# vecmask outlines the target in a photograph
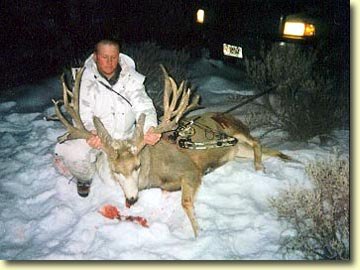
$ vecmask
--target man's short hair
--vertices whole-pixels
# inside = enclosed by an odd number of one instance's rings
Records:
[[[101,40],[97,43],[96,44],[94,50],[95,54],[96,53],[98,52],[98,47],[101,45],[111,45],[117,47],[117,48],[120,53],[120,46],[118,42],[114,40],[108,39],[105,39]]]

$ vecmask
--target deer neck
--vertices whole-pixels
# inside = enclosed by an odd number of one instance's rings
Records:
[[[142,190],[155,187],[159,187],[161,183],[157,183],[157,181],[154,181],[154,176],[151,169],[152,157],[149,147],[144,147],[140,154],[140,160],[141,164],[139,178],[139,190]]]

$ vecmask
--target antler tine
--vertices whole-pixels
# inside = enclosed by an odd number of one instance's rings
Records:
[[[170,116],[167,115],[169,111],[170,105],[170,99],[172,92],[171,82],[169,79],[169,77],[163,65],[160,65],[161,68],[164,74],[164,84],[163,99],[164,115],[164,119],[168,119]]]
[[[82,130],[86,130],[82,121],[81,120],[79,112],[79,97],[81,78],[85,68],[81,68],[76,74],[75,83],[74,88],[72,93],[69,89],[68,89],[64,80],[64,76],[61,78],[63,86],[64,92],[64,96],[66,96],[66,100],[64,97],[64,104],[65,108],[68,112],[72,118],[78,128]],[[70,93],[71,100],[70,104],[68,100],[69,95],[68,93]]]
[[[84,67],[77,72],[75,80],[75,85],[72,93],[65,84],[64,75],[61,76],[61,80],[63,89],[63,100],[57,100],[59,101],[52,100],[55,106],[55,112],[57,116],[61,122],[66,128],[68,131],[57,139],[61,143],[67,140],[78,139],[87,139],[91,137],[92,133],[87,130],[81,120],[79,112],[79,96],[81,77],[83,73]],[[60,107],[63,103],[65,109],[70,115],[74,122],[74,126],[69,122],[63,114]]]
[[[186,86],[186,82],[184,81],[181,82],[179,88],[174,79],[168,75],[166,70],[162,64],[160,66],[164,74],[164,110],[164,114],[163,119],[161,123],[154,131],[161,133],[173,129],[177,124],[183,115],[187,112],[197,107],[199,100],[199,96],[195,97],[191,104],[189,106],[189,102],[191,95],[191,90],[189,89],[185,90]]]
[[[171,84],[172,92],[173,92],[171,101],[169,111],[171,113],[171,117],[173,117],[175,112],[174,111],[176,107],[178,104],[179,97],[182,96],[184,88],[184,86],[185,82],[183,81],[180,85],[180,87],[177,87],[177,85],[173,78],[169,77],[170,82]]]

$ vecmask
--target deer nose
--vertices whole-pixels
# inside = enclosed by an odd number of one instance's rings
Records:
[[[138,198],[136,197],[132,197],[130,198],[126,198],[126,206],[129,207],[133,205],[137,202]]]

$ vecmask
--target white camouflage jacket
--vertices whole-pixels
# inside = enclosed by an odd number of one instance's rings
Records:
[[[92,54],[85,62],[85,70],[82,77],[80,89],[80,98],[79,106],[80,116],[85,126],[89,130],[94,130],[93,120],[93,116],[98,116],[112,137],[116,139],[127,139],[132,136],[134,129],[134,125],[141,113],[146,113],[146,119],[144,129],[144,133],[152,126],[157,126],[157,118],[155,109],[152,101],[146,93],[144,85],[145,76],[139,73],[135,69],[135,62],[128,56],[121,53],[119,58],[119,62],[122,69],[118,80],[115,85],[111,86],[99,73]]]

